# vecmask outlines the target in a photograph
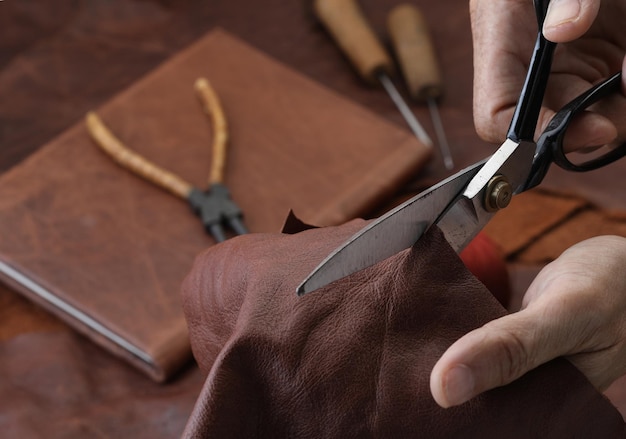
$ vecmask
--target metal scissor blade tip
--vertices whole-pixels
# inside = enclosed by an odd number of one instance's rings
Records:
[[[327,284],[322,282],[317,281],[316,283],[316,278],[317,270],[314,270],[296,289],[296,293],[298,296],[302,296],[313,291],[319,289]]]
[[[345,259],[350,256],[350,250],[346,256],[345,250],[350,247],[351,240],[334,251],[313,270],[296,289],[297,296],[301,296],[321,288],[333,282],[349,275],[356,271],[365,267],[356,266]],[[373,265],[373,261],[365,266]]]
[[[335,281],[372,266],[412,246],[433,223],[439,218],[441,214],[463,189],[483,165],[478,163],[439,183],[388,212],[376,220],[369,223],[333,252],[317,266],[297,288],[296,293],[300,296],[325,286]]]
[[[307,280],[306,280],[300,284],[297,288],[295,293],[299,296],[304,296],[304,295],[313,291],[318,288],[312,288]]]

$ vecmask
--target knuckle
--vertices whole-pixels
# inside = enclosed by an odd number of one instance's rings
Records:
[[[475,114],[475,128],[478,135],[481,139],[487,142],[496,142],[501,139],[495,131],[492,122],[492,118],[485,117],[481,114]]]
[[[522,337],[514,332],[506,332],[498,335],[496,339],[496,350],[500,358],[498,374],[501,382],[506,385],[518,378],[527,372],[533,363],[532,358],[532,351]]]
[[[477,102],[473,110],[474,124],[476,132],[481,139],[488,142],[498,142],[502,137],[503,131],[499,128],[497,113],[484,103],[482,104]]]
[[[482,140],[489,142],[493,142],[495,140],[492,134],[492,130],[490,125],[483,118],[478,115],[475,115],[475,128],[478,135]]]

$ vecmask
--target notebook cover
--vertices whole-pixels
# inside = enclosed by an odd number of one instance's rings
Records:
[[[230,138],[225,181],[235,202],[243,209],[247,226],[253,232],[278,232],[290,208],[304,221],[316,225],[338,224],[370,210],[412,176],[428,161],[431,152],[406,130],[392,124],[274,60],[225,32],[217,28],[96,110],[108,126],[130,148],[199,187],[206,187],[211,155],[211,126],[194,92],[193,83],[200,75],[208,78],[219,95],[229,123]],[[81,120],[0,178],[0,276],[7,284],[38,303],[105,348],[133,364],[159,382],[169,377],[191,358],[186,323],[180,307],[178,289],[196,254],[214,243],[184,201],[121,168],[95,146],[88,134]]]

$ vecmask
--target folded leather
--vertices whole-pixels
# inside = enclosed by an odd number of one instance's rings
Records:
[[[365,223],[359,219],[341,226],[308,230],[294,234],[256,234],[240,237],[214,247],[199,257],[183,285],[182,293],[194,356],[208,376],[185,430],[184,437],[294,437],[299,438],[396,437],[624,437],[625,425],[617,410],[568,362],[560,358],[540,367],[507,386],[492,390],[459,407],[443,409],[436,405],[429,392],[429,376],[433,365],[450,344],[467,332],[506,313],[496,300],[467,270],[437,229],[432,229],[415,247],[303,297],[297,297],[294,290],[303,277],[335,247]]]

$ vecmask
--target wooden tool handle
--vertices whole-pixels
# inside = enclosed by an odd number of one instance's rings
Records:
[[[226,161],[226,148],[228,140],[228,130],[226,118],[219,99],[215,91],[206,78],[198,78],[194,85],[205,111],[212,121],[213,131],[212,154],[211,167],[209,177],[209,185],[217,183],[223,183],[224,179],[224,172]]]
[[[388,30],[404,77],[410,92],[411,97],[419,101],[426,101],[430,99],[440,97],[443,92],[443,88],[439,68],[427,25],[422,14],[415,6],[408,4],[401,4],[392,9],[388,17]]]
[[[86,116],[86,125],[89,133],[98,146],[123,167],[130,170],[134,173],[186,200],[192,189],[191,185],[183,180],[179,177],[161,168],[139,155],[130,150],[118,139],[114,135],[104,124],[97,114],[93,112],[89,112]]]
[[[376,74],[380,69],[390,75],[393,71],[393,62],[369,25],[355,0],[315,0],[314,5],[315,13],[333,37],[338,45],[354,66],[362,78],[373,84],[378,82]]]

